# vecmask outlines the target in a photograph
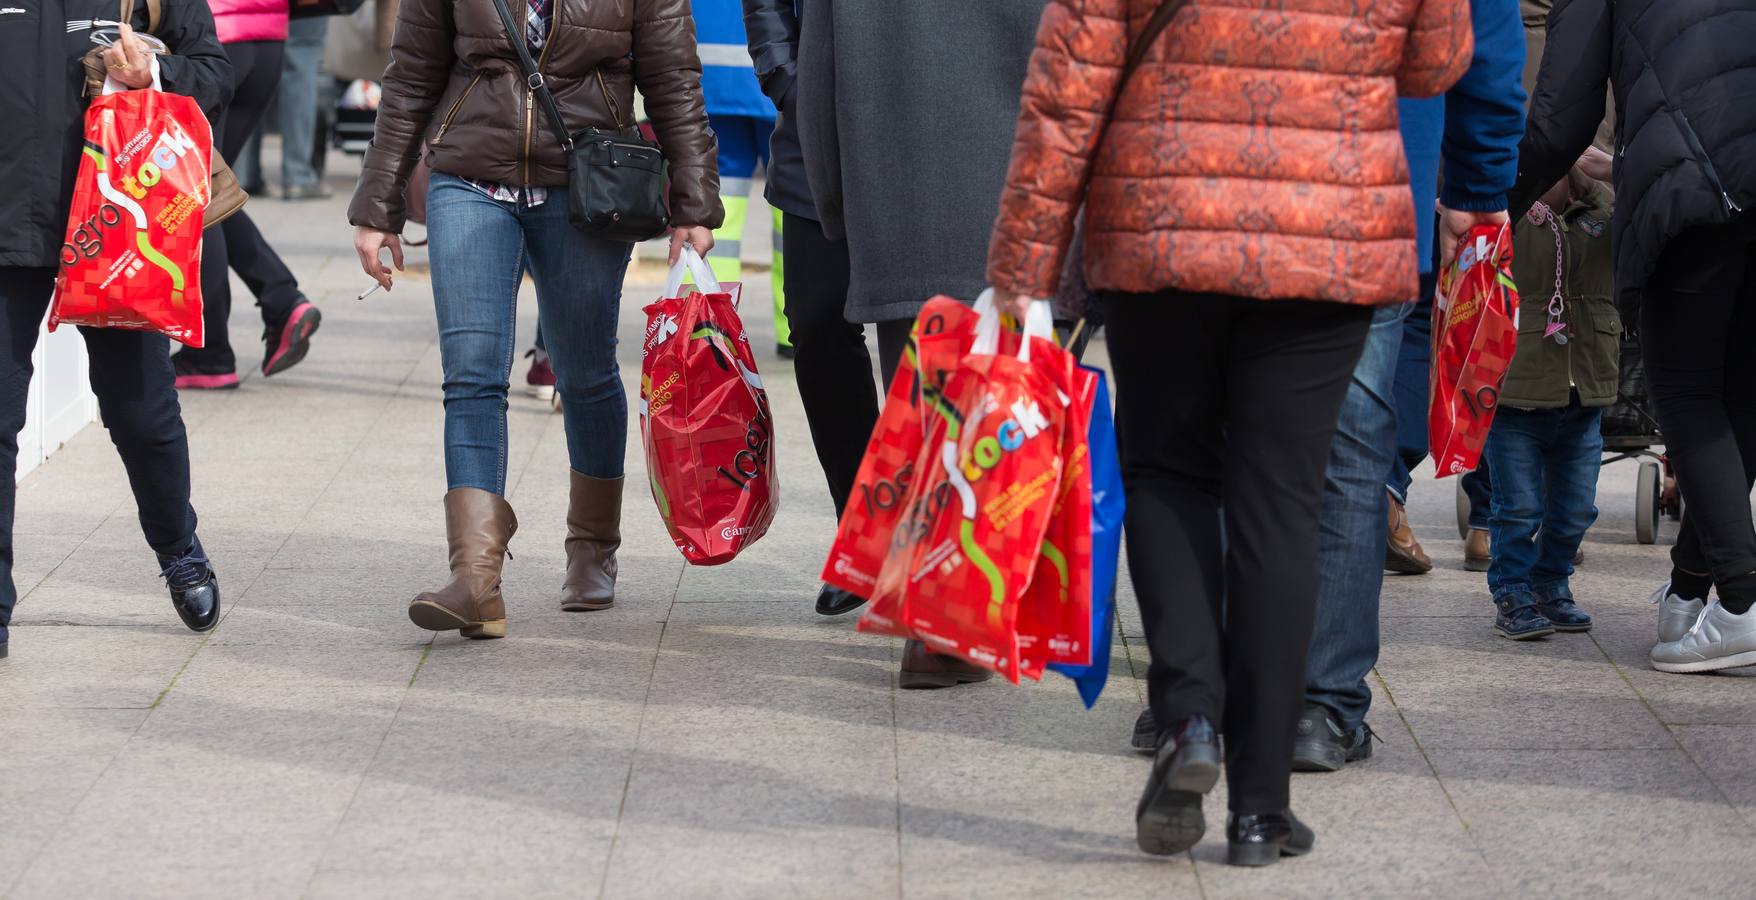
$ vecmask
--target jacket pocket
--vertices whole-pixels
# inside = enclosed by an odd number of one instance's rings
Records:
[[[1590,406],[1607,405],[1614,402],[1619,386],[1619,359],[1622,325],[1615,303],[1607,297],[1592,297],[1574,301],[1577,305],[1575,337],[1573,347],[1573,381],[1583,404]]]
[[[485,74],[479,71],[473,75],[463,91],[455,101],[449,107],[439,126],[430,142],[431,145],[439,145],[451,123]]]

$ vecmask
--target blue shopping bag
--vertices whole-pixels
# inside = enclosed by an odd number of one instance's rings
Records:
[[[1091,665],[1050,664],[1049,668],[1072,678],[1087,709],[1095,704],[1107,681],[1114,633],[1115,598],[1125,505],[1123,485],[1107,381],[1103,371],[1089,366],[1081,367],[1096,375],[1097,385],[1088,432],[1092,489],[1092,657]]]

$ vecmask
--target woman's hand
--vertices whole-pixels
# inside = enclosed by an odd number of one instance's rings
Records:
[[[354,245],[364,272],[389,292],[392,286],[392,268],[384,263],[381,257],[381,250],[389,249],[396,271],[400,271],[405,267],[399,236],[365,226],[358,226],[355,232]]]
[[[695,249],[704,259],[715,243],[710,229],[696,225],[679,225],[674,227],[671,233],[669,256],[669,263],[674,266],[681,257],[682,246],[686,243]]]
[[[1003,314],[1010,314],[1014,320],[1021,323],[1025,321],[1032,298],[1006,289],[994,288],[992,297],[998,311]]]
[[[151,55],[128,23],[120,23],[117,40],[103,51],[102,57],[107,67],[107,77],[129,89],[143,89],[152,86],[152,74]]]
[[[1576,163],[1576,167],[1590,178],[1607,183],[1613,179],[1614,158],[1608,153],[1595,146],[1589,146]]]

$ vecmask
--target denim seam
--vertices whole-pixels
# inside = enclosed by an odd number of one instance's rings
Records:
[[[514,257],[515,262],[512,293],[505,309],[505,327],[502,333],[505,352],[500,372],[505,373],[509,391],[510,375],[516,353],[516,323],[518,294],[521,287],[525,264],[526,246],[523,231],[523,216],[519,215],[520,238]],[[497,446],[498,462],[497,471],[498,495],[505,496],[509,451],[509,426],[505,408],[507,401],[503,395]]]

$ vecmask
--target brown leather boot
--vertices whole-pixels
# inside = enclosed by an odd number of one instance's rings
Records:
[[[615,554],[620,544],[620,525],[624,478],[600,479],[570,471],[570,501],[567,519],[568,533],[565,543],[567,562],[560,607],[565,611],[592,611],[613,607],[618,566]]]
[[[927,689],[953,687],[962,684],[986,681],[993,676],[993,672],[954,657],[930,652],[922,642],[910,640],[906,642],[899,680],[899,686],[904,689]]]
[[[1389,500],[1389,535],[1384,568],[1393,572],[1412,575],[1425,574],[1432,569],[1432,563],[1416,538],[1408,522],[1403,504],[1391,496]]]
[[[506,618],[501,586],[502,565],[517,524],[513,510],[502,497],[480,489],[460,488],[449,491],[444,498],[450,556],[451,579],[441,590],[419,594],[409,606],[410,621],[422,628],[434,631],[459,630],[464,637],[480,639],[505,637]]]
[[[1487,572],[1491,564],[1491,548],[1489,531],[1470,528],[1465,544],[1465,554],[1464,561],[1466,570],[1474,572]]]

